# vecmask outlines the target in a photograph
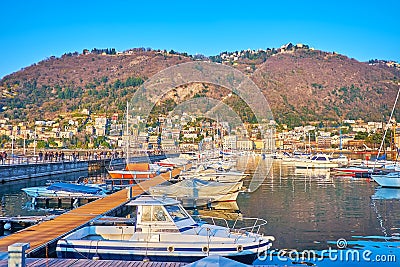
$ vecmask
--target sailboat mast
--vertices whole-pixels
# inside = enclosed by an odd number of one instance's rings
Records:
[[[375,166],[378,159],[380,155],[381,150],[383,146],[384,142],[388,129],[387,124],[386,127],[378,152],[374,165],[373,170],[375,169]],[[392,119],[394,113],[395,107],[397,103],[399,97],[400,91],[400,87],[399,87],[395,101],[394,105],[393,106],[390,116],[388,124],[389,123],[390,123]]]
[[[126,162],[128,165],[129,161],[129,151],[130,153],[129,148],[129,102],[127,102],[126,109],[126,134],[125,132],[126,136]]]

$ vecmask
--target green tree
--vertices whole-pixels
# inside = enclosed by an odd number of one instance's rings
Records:
[[[36,147],[37,149],[41,149],[48,148],[49,146],[47,142],[43,140],[38,140],[37,143]]]

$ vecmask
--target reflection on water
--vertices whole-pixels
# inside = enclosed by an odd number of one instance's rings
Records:
[[[386,200],[395,199],[400,200],[400,189],[396,188],[388,188],[378,187],[375,189],[375,193],[372,195],[372,199],[375,200],[383,200],[388,199]]]
[[[83,176],[87,177],[89,172],[77,172],[73,173],[55,176],[51,176],[26,180],[22,180],[10,183],[2,184],[0,187],[0,197],[2,201],[2,204],[0,216],[19,216],[40,215],[44,215],[51,214],[54,209],[44,209],[40,206],[36,209],[32,209],[31,198],[26,195],[21,189],[26,187],[41,186],[45,186],[48,181],[49,180],[76,181],[79,177]]]
[[[229,221],[234,221],[239,220],[243,218],[242,214],[239,209],[238,203],[235,201],[231,202],[215,202],[211,203],[211,207],[208,208],[206,207],[190,210],[189,212],[194,215],[198,215],[202,217],[211,217],[220,218]]]
[[[261,185],[255,192],[240,194],[238,198],[238,203],[241,211],[245,217],[260,217],[268,220],[268,224],[264,232],[268,235],[273,235],[277,238],[272,247],[279,249],[323,249],[327,247],[327,241],[342,238],[351,240],[354,235],[364,236],[369,235],[393,235],[400,226],[400,203],[399,199],[381,200],[372,200],[371,196],[375,194],[376,184],[366,179],[348,179],[342,178],[338,179],[325,170],[297,170],[291,164],[283,164],[278,160],[274,160],[272,170],[265,178]],[[246,159],[237,165],[242,168],[247,166],[247,171],[251,172],[251,166],[248,162],[264,164],[262,159],[253,158],[246,163]],[[395,189],[396,194],[400,189]],[[249,179],[246,183],[251,183]]]
[[[285,266],[316,266],[322,267],[339,266],[353,267],[398,266],[400,258],[400,240],[398,237],[392,238],[386,238],[378,236],[362,237],[355,236],[356,241],[348,241],[341,238],[340,242],[334,241],[329,242],[329,248],[322,250],[309,250],[305,251],[287,250],[270,250],[265,255],[261,255],[254,263],[256,265],[264,265]]]

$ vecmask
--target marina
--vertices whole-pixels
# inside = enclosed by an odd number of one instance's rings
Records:
[[[27,252],[28,255],[33,255],[43,253],[43,249],[48,250],[48,246],[54,246],[56,241],[64,234],[75,229],[100,215],[115,209],[124,204],[127,200],[127,192],[121,190],[109,196],[87,204],[57,217],[53,220],[44,222],[40,224],[30,227],[28,231],[24,231],[18,232],[0,239],[0,252],[7,253],[7,247],[19,240],[30,243],[30,247]],[[165,174],[167,175],[161,176],[157,179],[153,179],[131,188],[132,196],[140,194],[147,188],[157,184],[169,178],[169,173]],[[179,172],[179,170],[174,171]]]
[[[3,1],[0,82],[0,267],[51,267],[62,266],[107,267],[209,266],[266,267],[396,267],[400,264],[400,112],[397,107],[400,96],[400,66],[398,14],[400,1],[374,2],[339,1],[334,4],[324,1],[258,2],[182,1],[177,3],[136,1],[98,2],[46,1]]]
[[[253,173],[259,164],[262,176],[254,192],[239,192],[236,203],[237,207],[232,213],[228,210],[218,210],[217,206],[199,207],[193,210],[188,210],[190,214],[213,212],[213,216],[220,217],[231,214],[228,220],[234,220],[241,217],[255,217],[262,218],[268,221],[267,225],[262,226],[261,232],[276,237],[271,248],[275,250],[286,249],[306,250],[311,249],[322,250],[330,246],[329,244],[341,238],[356,243],[365,236],[382,236],[387,238],[395,237],[400,227],[399,220],[400,200],[397,193],[400,189],[394,188],[389,192],[381,189],[374,181],[368,178],[357,178],[349,176],[337,176],[328,169],[297,169],[294,164],[285,163],[281,160],[273,160],[270,168],[271,159],[264,159],[259,155],[246,155],[237,158],[236,169],[246,173]],[[258,178],[250,176],[243,180],[244,188],[253,188],[249,186]],[[4,201],[3,212],[9,208],[9,200],[10,196],[2,192]],[[259,265],[270,265],[273,261],[261,261],[257,260],[252,264]],[[92,202],[82,207],[86,216],[93,211],[88,210]],[[91,210],[96,210],[95,217],[102,213],[92,206]],[[119,193],[121,197],[126,199],[126,193]],[[18,203],[21,207],[25,205],[20,200]],[[80,209],[71,210],[73,215]],[[10,213],[6,216],[14,216],[19,215]],[[28,253],[32,253],[35,249],[29,249]],[[34,213],[41,213],[37,209]],[[120,205],[114,203],[114,207]],[[18,189],[18,194],[22,196]],[[105,198],[93,202],[101,201]]]

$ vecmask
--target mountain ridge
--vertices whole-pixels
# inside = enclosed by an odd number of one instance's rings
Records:
[[[210,60],[229,65],[241,71],[255,82],[265,95],[277,121],[295,126],[310,121],[341,121],[345,119],[357,119],[380,120],[389,114],[400,83],[400,70],[398,65],[390,65],[391,62],[378,60],[367,62],[360,62],[340,54],[311,49],[307,46],[294,46],[289,44],[278,49],[256,50],[247,50],[232,52],[224,52],[216,56],[207,58],[200,55],[192,56],[181,52],[135,48],[118,55],[114,50],[111,55],[99,49],[100,53],[68,53],[59,58],[51,57],[9,75],[0,80],[1,97],[0,102],[0,118],[8,118],[13,121],[27,121],[57,118],[62,113],[70,113],[83,108],[96,112],[110,113],[123,111],[126,101],[132,97],[138,85],[159,71],[177,64],[198,60]],[[207,89],[198,86],[193,89],[191,94],[201,93],[207,96],[217,96],[218,86]],[[396,112],[395,116],[399,117],[400,113]]]

